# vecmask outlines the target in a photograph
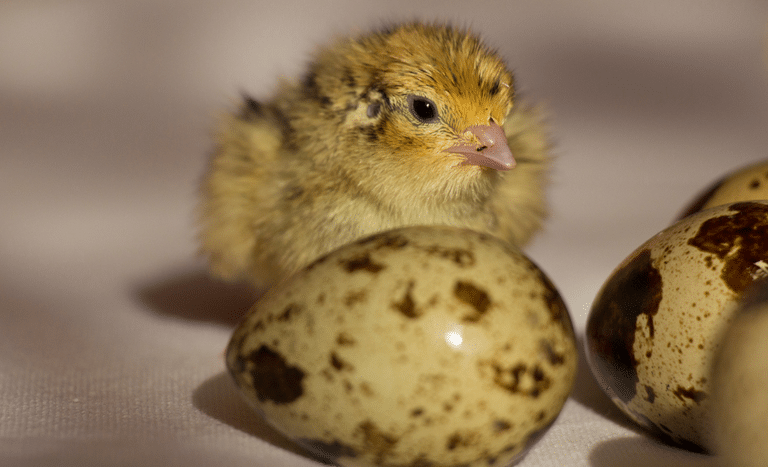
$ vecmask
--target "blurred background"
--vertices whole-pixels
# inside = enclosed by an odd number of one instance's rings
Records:
[[[209,281],[196,253],[194,215],[197,185],[212,148],[211,130],[218,114],[234,105],[242,91],[266,99],[279,80],[300,74],[314,49],[335,36],[362,32],[389,22],[416,18],[468,25],[500,52],[514,71],[524,99],[542,104],[549,115],[558,157],[550,194],[552,213],[546,229],[526,251],[558,285],[580,334],[594,295],[615,266],[645,240],[668,225],[701,190],[731,170],[766,158],[768,134],[768,76],[765,57],[768,3],[755,0],[644,1],[350,1],[141,1],[133,2],[5,0],[0,6],[0,458],[4,465],[51,465],[62,458],[78,465],[203,465],[226,458],[230,465],[315,465],[243,410],[223,372],[221,354],[234,324],[254,299],[248,288]],[[575,392],[557,423],[520,465],[713,465],[711,460],[648,441],[624,421],[582,368]]]

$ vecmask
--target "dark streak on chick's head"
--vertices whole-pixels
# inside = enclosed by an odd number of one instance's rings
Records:
[[[307,97],[318,102],[323,107],[327,107],[331,106],[333,102],[329,95],[322,91],[319,86],[317,77],[317,73],[315,69],[311,68],[304,77],[303,86],[304,92]]]
[[[302,87],[305,97],[316,103],[319,114],[336,123],[345,122],[357,132],[344,138],[350,143],[387,144],[390,154],[414,153],[439,155],[452,146],[469,126],[488,124],[491,120],[501,125],[511,109],[514,97],[513,76],[500,57],[471,32],[450,26],[414,22],[398,25],[358,37],[343,40],[321,51],[305,76]],[[413,110],[414,97],[421,104],[425,100],[434,103],[436,118],[423,119]]]
[[[396,106],[406,107],[405,99],[412,93],[435,101],[444,123],[459,132],[472,125],[487,124],[490,117],[499,123],[503,121],[511,107],[514,95],[513,76],[499,56],[469,31],[449,26],[427,25],[420,23],[409,23],[358,39],[356,49],[358,57],[368,68],[377,70],[377,78],[381,87],[388,90]]]

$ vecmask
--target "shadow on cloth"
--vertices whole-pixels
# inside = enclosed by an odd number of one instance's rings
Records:
[[[261,294],[249,285],[244,283],[228,283],[211,278],[203,269],[171,273],[137,287],[133,293],[145,306],[158,313],[183,319],[234,326],[238,324]]]
[[[274,446],[320,463],[334,465],[316,457],[273,428],[251,407],[244,401],[235,384],[225,371],[204,381],[194,392],[192,398],[193,405],[203,413],[217,420]]]
[[[589,466],[594,467],[613,467],[617,466],[628,467],[715,467],[720,465],[717,457],[704,454],[695,453],[667,445],[647,437],[639,436],[610,439],[597,444],[591,451],[589,457]]]
[[[593,376],[588,364],[585,351],[584,339],[584,335],[577,335],[577,342],[578,356],[579,360],[577,373],[572,391],[570,396],[573,400],[590,409],[601,416],[610,420],[617,424],[641,434],[645,434],[645,432],[626,416],[610,399],[602,390]]]

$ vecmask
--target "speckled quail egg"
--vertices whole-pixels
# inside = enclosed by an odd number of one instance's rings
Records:
[[[740,169],[728,174],[705,189],[684,211],[681,218],[698,211],[724,204],[742,201],[761,200],[768,200],[768,161],[763,161]]]
[[[598,293],[589,314],[586,331],[587,356],[592,371],[602,388],[625,413],[641,426],[667,440],[694,450],[705,450],[711,427],[711,388],[710,369],[718,344],[717,337],[730,322],[736,302],[749,286],[768,271],[768,202],[742,202],[715,207],[688,216],[648,240],[617,267]]]
[[[320,259],[263,295],[234,333],[227,351],[227,367],[245,396],[270,424],[319,456],[343,466],[500,466],[512,464],[557,417],[572,388],[578,358],[571,320],[558,292],[542,271],[517,250],[491,236],[455,227],[408,227],[378,234],[345,246]]]
[[[765,466],[768,459],[768,336],[768,281],[762,279],[750,291],[734,313],[733,321],[727,328],[723,335],[712,373],[713,382],[714,444],[713,450],[722,456],[722,464],[726,467],[756,467]]]

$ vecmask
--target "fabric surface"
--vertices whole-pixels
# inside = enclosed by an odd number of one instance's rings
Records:
[[[333,37],[399,19],[445,19],[472,26],[509,61],[525,98],[547,105],[559,154],[550,195],[552,211],[547,228],[526,251],[559,287],[581,337],[592,299],[615,266],[645,240],[668,225],[696,194],[726,172],[766,157],[768,102],[764,40],[768,4],[754,0],[523,2],[349,1],[212,2],[159,0],[154,2],[3,2],[0,6],[0,466],[318,466],[246,408],[224,370],[223,351],[232,329],[254,299],[250,289],[210,281],[196,252],[194,218],[196,187],[211,148],[210,130],[218,113],[245,92],[267,97],[279,77],[297,74],[316,45]],[[644,436],[603,396],[582,360],[573,394],[556,422],[519,466],[715,466],[716,459],[666,446]]]

